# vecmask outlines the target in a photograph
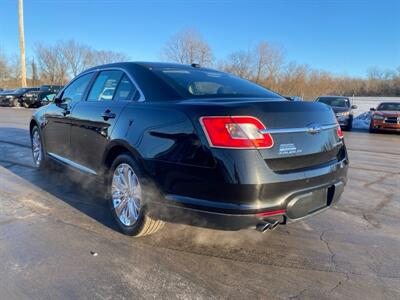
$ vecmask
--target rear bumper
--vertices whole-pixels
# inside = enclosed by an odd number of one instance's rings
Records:
[[[283,223],[296,221],[323,211],[338,202],[343,191],[346,181],[348,163],[347,158],[342,161],[330,166],[304,172],[304,177],[295,181],[268,183],[242,186],[251,196],[258,193],[258,199],[247,202],[230,201],[227,194],[228,201],[217,201],[177,195],[166,195],[162,201],[150,205],[150,214],[157,218],[174,223],[180,223],[204,227],[231,230],[237,230],[247,228],[254,228],[259,223],[264,220],[278,219]],[[241,185],[235,185],[234,189],[240,189]],[[226,185],[220,189],[226,189]]]

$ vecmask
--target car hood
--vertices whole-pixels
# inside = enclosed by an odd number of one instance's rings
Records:
[[[9,93],[4,93],[0,94],[0,96],[4,97],[7,96],[13,96],[18,97],[22,95],[18,93],[18,94],[11,92],[7,92]]]
[[[377,111],[376,113],[380,114],[384,116],[400,116],[400,111]]]
[[[8,95],[13,93],[15,91],[11,90],[2,90],[4,91],[0,91],[0,95]]]
[[[350,109],[348,108],[340,107],[332,106],[332,108],[335,113],[344,112],[350,111]]]

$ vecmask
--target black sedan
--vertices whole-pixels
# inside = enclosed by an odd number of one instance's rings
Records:
[[[354,116],[352,110],[357,109],[357,105],[351,105],[351,101],[348,97],[338,96],[322,96],[324,97],[319,97],[314,101],[323,103],[331,106],[337,118],[338,122],[343,129],[348,131],[352,131],[353,121]]]
[[[54,85],[42,85],[38,90],[34,91],[30,91],[26,93],[22,96],[21,101],[22,106],[26,107],[27,108],[34,107],[36,108],[45,105],[49,104],[60,90],[61,90],[62,86]]]
[[[338,201],[346,183],[348,160],[342,132],[330,107],[319,103],[291,102],[262,87],[232,75],[197,66],[159,63],[118,63],[96,67],[83,72],[62,89],[53,103],[37,110],[30,123],[33,159],[37,168],[45,168],[55,162],[102,180],[105,190],[105,194],[116,222],[124,233],[137,236],[153,233],[161,228],[165,221],[232,230],[255,228],[262,232],[293,220],[298,220],[324,210]]]
[[[7,92],[2,92],[0,95],[0,106],[19,107],[21,106],[22,97],[23,97],[25,93],[32,91],[36,91],[40,89],[38,88],[21,88]]]

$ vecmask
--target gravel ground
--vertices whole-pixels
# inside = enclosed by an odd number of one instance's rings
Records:
[[[56,298],[77,299],[172,298],[183,298],[326,299],[400,299],[400,136],[391,134],[370,134],[365,131],[345,133],[351,164],[349,171],[349,182],[341,201],[336,207],[314,217],[262,234],[252,230],[226,232],[179,225],[167,225],[164,230],[150,237],[135,239],[121,235],[115,229],[105,205],[93,192],[93,184],[75,174],[65,172],[49,173],[39,172],[32,167],[27,126],[32,110],[0,108],[0,261],[0,299],[52,299]]]

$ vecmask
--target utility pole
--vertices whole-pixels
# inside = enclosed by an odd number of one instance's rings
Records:
[[[23,12],[23,0],[19,0],[18,4],[19,24],[19,28],[20,48],[20,55],[21,75],[21,84],[22,88],[27,86],[26,74],[26,70],[25,49],[24,29]]]

